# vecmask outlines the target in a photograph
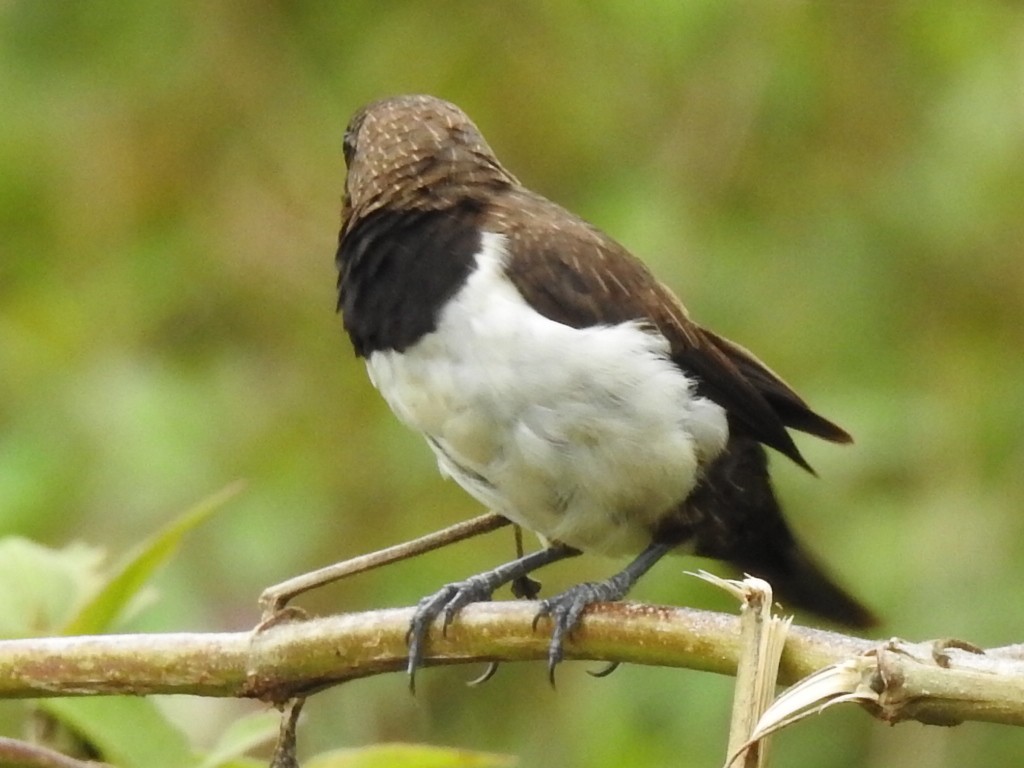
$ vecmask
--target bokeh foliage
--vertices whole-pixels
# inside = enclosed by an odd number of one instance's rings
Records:
[[[479,512],[472,500],[438,478],[427,449],[395,423],[369,385],[334,316],[333,258],[342,181],[341,134],[350,113],[368,99],[400,92],[432,92],[466,108],[514,174],[620,238],[681,293],[695,317],[755,350],[858,440],[850,449],[801,441],[819,481],[777,460],[777,481],[799,530],[888,621],[880,636],[960,636],[986,646],[1022,640],[1017,586],[1024,542],[1024,8],[999,0],[589,2],[281,2],[81,3],[16,1],[0,5],[0,527],[57,546],[76,540],[122,552],[191,504],[240,477],[250,482],[243,496],[192,536],[162,579],[162,599],[128,627],[141,630],[242,629],[256,621],[255,598],[263,586],[299,571],[410,537]],[[308,750],[409,739],[516,754],[529,766],[715,765],[724,751],[730,680],[683,672],[626,668],[599,682],[567,663],[553,693],[540,666],[505,667],[487,687],[463,689],[466,670],[427,671],[413,700],[398,677],[359,682],[313,700],[303,735]],[[884,729],[857,712],[834,712],[779,739],[774,760],[792,766],[1011,764],[1024,751],[1024,735],[994,726]],[[511,537],[498,535],[327,590],[303,603],[321,612],[408,604],[439,585],[509,557]],[[661,565],[636,592],[638,598],[729,608],[728,603],[680,573],[692,560]],[[198,743],[213,743],[239,707],[180,699],[166,703]],[[544,588],[609,573],[615,564],[595,558],[551,569]]]

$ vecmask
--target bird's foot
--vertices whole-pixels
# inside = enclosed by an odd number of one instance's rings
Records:
[[[542,617],[549,617],[553,625],[552,633],[548,649],[548,670],[549,680],[553,687],[555,668],[563,659],[563,645],[565,640],[579,623],[587,607],[594,603],[621,600],[628,591],[628,585],[622,583],[621,579],[614,577],[606,581],[581,583],[551,598],[542,601],[533,623],[534,630]]]
[[[496,587],[490,573],[484,573],[459,582],[447,584],[435,593],[420,600],[415,610],[406,636],[409,654],[407,668],[410,690],[415,691],[415,672],[422,664],[427,633],[437,617],[442,615],[442,634],[444,635],[459,610],[471,603],[489,601]]]
[[[531,571],[545,565],[580,554],[579,550],[559,543],[544,549],[528,554],[494,569],[445,586],[436,593],[420,600],[415,610],[406,636],[409,652],[408,667],[410,690],[414,691],[414,675],[423,660],[426,637],[430,627],[438,616],[442,616],[442,634],[446,631],[458,611],[470,603],[488,601],[497,588],[510,582],[516,584],[517,594],[533,594],[539,587],[539,583],[527,577]]]

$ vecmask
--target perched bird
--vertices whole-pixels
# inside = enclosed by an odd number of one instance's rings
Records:
[[[356,354],[365,359],[370,379],[402,422],[425,437],[443,472],[494,512],[539,535],[546,547],[495,569],[447,586],[420,601],[410,631],[410,674],[421,661],[426,631],[440,614],[446,627],[458,610],[539,567],[584,552],[636,557],[608,581],[579,584],[541,603],[539,614],[553,620],[548,669],[561,661],[563,640],[592,602],[621,599],[643,574],[668,552],[679,551],[720,559],[770,582],[781,599],[837,623],[864,628],[876,621],[868,609],[832,581],[796,539],[784,519],[770,483],[765,445],[810,471],[787,427],[842,444],[852,440],[844,430],[816,413],[784,381],[746,349],[696,324],[673,293],[616,241],[572,213],[528,189],[501,165],[473,122],[455,105],[430,96],[407,95],[375,101],[354,114],[343,139],[347,174],[337,257],[339,309]]]

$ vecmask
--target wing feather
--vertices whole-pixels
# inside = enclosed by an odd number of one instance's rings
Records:
[[[509,242],[508,276],[527,302],[538,312],[554,321],[578,328],[634,321],[645,322],[669,341],[673,361],[696,380],[697,392],[721,405],[727,412],[731,430],[749,436],[777,450],[807,470],[812,471],[787,431],[787,426],[835,442],[850,442],[851,438],[841,428],[813,411],[785,382],[744,348],[701,327],[691,320],[679,299],[653,276],[646,266],[604,233],[542,197],[517,188],[498,198],[485,217],[485,228],[506,235]]]

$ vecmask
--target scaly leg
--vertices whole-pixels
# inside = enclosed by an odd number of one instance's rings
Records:
[[[490,600],[493,593],[498,587],[521,578],[539,567],[580,554],[578,550],[559,543],[546,549],[531,553],[491,570],[464,580],[446,585],[437,592],[420,600],[415,611],[407,636],[409,651],[408,670],[410,690],[414,690],[415,672],[423,660],[425,639],[430,626],[437,617],[443,614],[442,633],[446,630],[459,610],[470,603]]]
[[[550,616],[554,626],[549,646],[548,661],[549,679],[553,686],[555,668],[563,659],[563,643],[565,638],[578,624],[585,609],[592,603],[621,600],[642,576],[657,562],[676,547],[676,542],[654,542],[621,571],[606,581],[581,583],[551,598],[544,600],[534,620],[534,628],[541,617]]]

